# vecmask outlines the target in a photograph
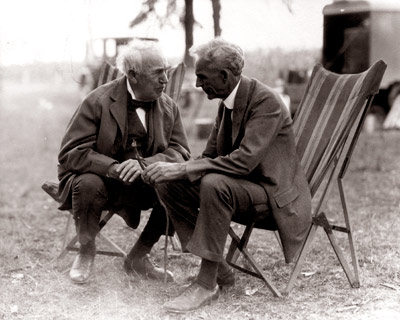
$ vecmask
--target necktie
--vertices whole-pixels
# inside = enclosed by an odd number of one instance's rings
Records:
[[[150,102],[146,102],[133,99],[131,99],[131,103],[130,106],[134,109],[141,108],[147,111],[152,107],[153,103],[152,101]]]
[[[232,149],[232,118],[231,120],[232,109],[227,108],[222,101],[222,105],[224,106],[224,111],[222,120],[223,140],[223,155],[225,155],[231,153]]]

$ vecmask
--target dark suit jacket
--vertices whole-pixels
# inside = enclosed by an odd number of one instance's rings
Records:
[[[233,107],[232,140],[234,152],[226,156],[221,156],[223,138],[219,129],[222,117],[223,107],[219,108],[215,123],[203,154],[203,158],[187,162],[187,172],[190,180],[194,181],[211,172],[216,172],[248,179],[263,186],[269,198],[269,205],[276,223],[282,241],[285,258],[287,262],[292,262],[306,235],[311,223],[311,199],[309,187],[297,156],[292,127],[292,121],[288,111],[278,96],[265,85],[258,81],[242,76]]]
[[[127,123],[127,103],[128,95],[126,77],[122,77],[100,87],[91,92],[78,108],[69,123],[62,141],[58,158],[59,162],[58,171],[59,181],[59,192],[62,202],[61,209],[70,209],[71,205],[69,197],[72,180],[75,175],[89,172],[102,176],[106,176],[109,166],[117,162],[113,158],[122,145],[126,144],[128,134]],[[144,159],[149,164],[159,161],[180,162],[188,160],[190,156],[187,139],[178,107],[172,99],[163,93],[149,112],[148,147],[146,154],[153,155]]]

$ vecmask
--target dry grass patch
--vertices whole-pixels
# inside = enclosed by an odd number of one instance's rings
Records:
[[[122,270],[122,259],[97,256],[93,276],[87,285],[73,285],[68,278],[68,272],[74,256],[69,254],[64,259],[55,260],[60,250],[62,234],[66,221],[66,215],[57,211],[57,205],[39,188],[45,180],[56,180],[56,158],[60,141],[68,120],[79,102],[79,96],[74,87],[66,85],[62,87],[38,87],[15,91],[4,85],[0,98],[0,144],[2,148],[0,155],[0,285],[0,319],[279,319],[400,319],[400,245],[398,236],[400,191],[400,151],[398,147],[400,132],[376,132],[370,135],[363,133],[345,182],[359,256],[361,283],[361,289],[351,289],[323,231],[319,231],[291,296],[280,299],[274,298],[261,281],[236,272],[237,284],[233,289],[223,293],[217,303],[183,316],[168,315],[160,306],[168,299],[178,294],[188,277],[196,274],[200,260],[192,255],[169,251],[169,268],[176,274],[177,283],[165,285],[161,283],[128,277]],[[272,233],[257,231],[252,239],[251,248],[279,288],[283,289],[291,268],[283,263],[283,256]],[[129,250],[139,233],[126,227],[120,218],[114,218],[104,231],[123,248]],[[337,212],[339,208],[338,196],[336,192],[329,206],[331,219],[339,219]],[[163,240],[154,248],[152,256],[160,266],[163,262]],[[190,137],[195,151],[201,150],[205,143]]]

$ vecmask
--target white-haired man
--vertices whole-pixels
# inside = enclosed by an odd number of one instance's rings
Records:
[[[137,43],[129,46],[118,58],[117,63],[124,76],[100,87],[89,93],[70,120],[64,136],[59,154],[59,191],[62,201],[61,209],[72,209],[75,221],[80,248],[70,272],[70,279],[76,283],[85,283],[89,278],[96,252],[95,237],[99,230],[99,221],[102,210],[109,208],[121,211],[121,215],[130,227],[135,228],[139,225],[141,210],[153,208],[146,226],[124,262],[124,267],[127,272],[134,272],[148,278],[163,279],[164,275],[163,269],[154,266],[149,259],[149,253],[153,246],[165,232],[166,224],[165,211],[158,201],[154,189],[141,179],[142,169],[138,161],[138,155],[147,164],[163,161],[183,162],[189,159],[189,151],[187,139],[181,119],[179,110],[175,102],[163,92],[168,80],[166,74],[167,62],[157,45],[150,43]],[[168,272],[168,278],[172,279],[172,273]]]

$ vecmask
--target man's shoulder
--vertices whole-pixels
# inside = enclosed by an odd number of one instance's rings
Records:
[[[276,93],[275,92],[275,90],[266,84],[255,78],[251,78],[251,80],[254,84],[254,88],[255,92]]]
[[[124,77],[121,77],[104,84],[99,86],[90,92],[85,99],[86,100],[90,102],[96,102],[101,101],[101,100],[106,98],[107,99],[111,98],[117,94],[117,90],[124,82]]]
[[[250,78],[252,79],[247,78],[249,82],[251,82],[253,86],[253,91],[252,93],[253,97],[260,99],[271,98],[275,97],[275,98],[279,96],[278,91],[264,83],[255,78]]]
[[[174,104],[174,100],[168,95],[164,92],[163,92],[160,98],[160,100],[161,98],[163,102],[170,104]]]
[[[163,92],[159,100],[164,106],[170,110],[177,108],[177,105],[175,101],[165,93]]]
[[[285,114],[287,108],[284,103],[277,90],[274,89],[258,80],[259,79],[251,78],[252,79],[247,78],[247,79],[253,88],[249,98],[250,105],[258,105],[261,103],[270,107],[268,108],[285,110]]]

